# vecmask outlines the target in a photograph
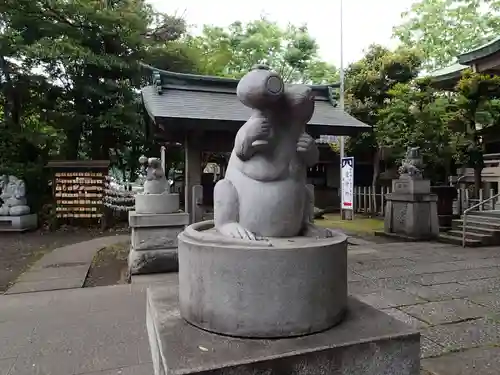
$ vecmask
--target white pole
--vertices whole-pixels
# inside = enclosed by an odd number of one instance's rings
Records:
[[[343,49],[343,0],[340,0],[340,82],[339,105],[339,109],[343,112],[345,108],[344,97],[344,72]],[[340,174],[340,198],[342,203],[342,159],[345,155],[344,154],[344,143],[345,141],[344,136],[340,136]],[[344,217],[342,207],[341,208],[341,219],[345,218]]]
[[[161,146],[161,164],[165,174],[166,176],[168,173],[169,172],[165,170],[166,166],[166,148],[165,146]]]

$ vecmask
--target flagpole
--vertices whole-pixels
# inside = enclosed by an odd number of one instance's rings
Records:
[[[345,106],[345,101],[344,94],[345,88],[344,67],[343,44],[343,0],[340,0],[340,82],[339,105],[339,109],[344,112]],[[345,155],[344,156],[345,150],[345,140],[344,136],[340,136],[339,147],[340,145],[340,167],[339,171],[340,183],[340,196],[341,208],[340,212],[341,216],[342,221],[344,217],[342,206],[342,159]]]

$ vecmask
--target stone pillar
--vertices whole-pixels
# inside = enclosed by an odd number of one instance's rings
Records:
[[[178,268],[177,243],[177,237],[189,222],[188,214],[179,211],[179,194],[162,193],[164,194],[137,194],[135,203],[136,211],[129,212],[129,225],[131,229],[131,248],[128,261],[130,275],[164,272],[177,272]]]
[[[185,212],[189,214],[190,223],[196,222],[195,221],[193,210],[192,198],[193,186],[201,184],[201,177],[202,173],[201,168],[201,148],[199,142],[200,135],[192,134],[186,134],[184,147],[185,151]]]
[[[203,186],[201,185],[194,185],[192,191],[192,202],[191,200],[192,205],[191,210],[191,214],[192,222],[199,222],[203,220]]]

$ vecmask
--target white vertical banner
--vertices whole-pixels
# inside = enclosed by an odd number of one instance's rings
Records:
[[[341,210],[354,210],[354,157],[342,157],[341,162]]]

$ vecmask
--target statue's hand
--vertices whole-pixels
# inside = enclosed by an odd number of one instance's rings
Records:
[[[218,229],[220,233],[226,236],[234,238],[249,240],[254,241],[258,240],[257,236],[253,233],[243,227],[239,223],[233,222],[222,225],[219,229]]]
[[[315,145],[314,139],[308,134],[306,133],[302,133],[302,134],[299,138],[297,144],[297,151],[300,152],[307,152],[311,150]]]
[[[267,119],[261,119],[249,133],[248,135],[251,139],[252,147],[256,143],[260,144],[267,143],[267,142],[271,136],[272,126]]]
[[[161,169],[154,169],[152,173],[153,178],[156,179],[160,179],[164,177],[163,169],[159,168]]]
[[[301,156],[305,162],[307,166],[312,166],[318,162],[319,155],[319,151],[313,138],[309,134],[305,133],[302,133],[297,142],[297,151]]]

